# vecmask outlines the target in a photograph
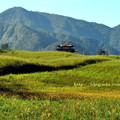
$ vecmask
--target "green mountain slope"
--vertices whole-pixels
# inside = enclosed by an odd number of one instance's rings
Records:
[[[109,44],[115,48],[115,49],[120,50],[120,25],[119,25],[115,27],[114,26],[114,31],[112,32]]]
[[[79,20],[64,16],[58,15],[39,12],[37,12],[29,11],[23,8],[19,7],[15,7],[7,10],[0,14],[0,23],[9,24],[13,24],[8,26],[19,26],[19,27],[13,28],[9,27],[10,30],[4,31],[4,30],[1,25],[0,34],[0,40],[2,43],[9,42],[11,43],[11,49],[32,50],[32,51],[39,50],[54,50],[56,44],[61,43],[64,41],[69,41],[73,43],[76,47],[79,53],[83,52],[83,48],[86,54],[96,54],[97,50],[100,49],[105,49],[110,54],[120,54],[119,43],[119,29],[115,28],[111,28],[102,24],[100,24],[89,22],[83,20]],[[23,26],[21,30],[20,26]],[[9,25],[4,25],[7,26]],[[43,31],[45,32],[40,32]]]
[[[65,41],[69,41],[69,43],[73,44],[75,47],[77,52],[83,54],[96,54],[98,49],[104,49],[109,52],[110,51],[112,51],[113,54],[119,53],[119,52],[112,48],[108,46],[107,46],[101,41],[94,39],[85,37],[81,37],[79,38],[74,36],[70,34],[62,34],[54,33],[50,34],[45,32],[32,30],[32,29],[26,26],[19,24],[2,24],[1,22],[0,27],[1,28],[2,28],[0,32],[0,42],[1,44],[8,43],[11,50],[15,50],[13,49],[20,50],[38,51],[50,51],[56,50],[56,46],[59,44],[60,44]]]
[[[37,51],[43,50],[43,49],[52,43],[56,41],[56,40],[49,35],[43,32],[38,32],[34,30],[32,30],[32,29],[20,24],[19,25],[17,24],[12,25],[10,24],[0,24],[0,28],[2,28],[0,32],[0,42],[3,43],[8,43],[10,47],[10,49],[28,50]]]
[[[35,29],[40,30],[51,32],[60,33],[69,33],[76,36],[82,36],[91,37],[95,39],[108,40],[109,33],[111,32],[112,28],[108,27],[104,25],[100,25],[96,23],[92,23],[81,20],[74,19],[69,17],[58,15],[45,13],[37,12],[28,11],[22,8],[18,7],[14,7],[14,8],[9,9],[4,12],[0,14],[0,22],[8,23],[19,24],[23,24],[30,27],[31,28]]]

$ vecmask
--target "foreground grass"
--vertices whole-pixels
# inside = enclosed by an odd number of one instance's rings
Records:
[[[60,69],[53,71],[39,72],[23,74],[11,74],[0,76],[0,115],[2,120],[11,120],[15,119],[17,120],[21,119],[26,120],[83,120],[119,120],[120,118],[120,73],[120,63],[119,56],[85,56],[63,52],[38,52],[16,51],[7,51],[0,54],[0,58],[1,62],[0,65],[2,70],[4,71],[4,67],[9,66],[22,66],[31,64],[37,66],[43,65],[43,67],[48,66]],[[74,66],[68,69],[69,70],[64,69],[67,66]],[[63,70],[59,68],[63,68]]]
[[[12,98],[0,97],[0,115],[2,120],[44,120],[86,120],[119,120],[120,118],[120,111],[119,113],[120,107],[120,99],[104,98],[84,98],[86,97],[81,98],[78,100],[72,100],[68,99],[62,100],[53,101],[47,100],[21,100],[16,98]]]

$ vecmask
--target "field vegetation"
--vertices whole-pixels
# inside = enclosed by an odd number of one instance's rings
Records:
[[[1,120],[22,120],[20,119],[27,120],[119,120],[120,118],[120,72],[120,57],[112,55],[111,56],[101,55],[91,56],[81,55],[73,53],[51,51],[47,52],[39,52],[17,51],[1,51],[0,54],[0,112]]]

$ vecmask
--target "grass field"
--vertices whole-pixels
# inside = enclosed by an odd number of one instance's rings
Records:
[[[120,120],[120,61],[120,57],[112,55],[110,56],[84,56],[82,55],[63,52],[52,51],[48,52],[39,52],[17,51],[2,51],[0,54],[0,97],[0,112],[1,120],[37,120]]]

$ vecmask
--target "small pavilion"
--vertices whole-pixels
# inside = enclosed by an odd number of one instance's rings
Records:
[[[63,44],[57,45],[57,49],[55,50],[59,51],[63,51],[70,52],[74,53],[75,51],[75,50],[74,46],[68,43],[69,42],[64,42]]]

